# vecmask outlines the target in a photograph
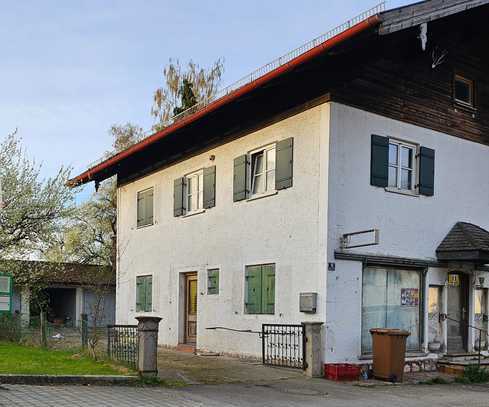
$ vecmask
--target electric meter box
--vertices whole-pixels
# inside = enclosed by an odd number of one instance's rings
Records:
[[[300,312],[309,313],[316,313],[317,305],[317,293],[300,293]]]

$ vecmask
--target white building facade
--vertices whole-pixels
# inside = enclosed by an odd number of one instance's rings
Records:
[[[117,283],[117,323],[132,323],[138,314],[136,307],[137,276],[152,276],[152,305],[148,312],[161,318],[159,339],[161,344],[173,346],[186,342],[186,323],[187,313],[185,277],[195,273],[197,277],[197,325],[195,338],[190,339],[199,349],[259,356],[261,352],[261,342],[258,335],[209,328],[219,327],[240,330],[261,331],[261,323],[299,323],[303,321],[325,321],[326,299],[327,189],[330,106],[324,104],[177,164],[119,188],[118,193],[118,235],[119,257]],[[233,182],[234,160],[238,157],[293,137],[293,185],[289,188],[277,191],[273,188],[237,202],[233,201]],[[200,208],[182,216],[174,216],[174,181],[188,174],[192,174],[207,167],[215,167],[215,206],[209,209]],[[275,272],[274,310],[247,310],[247,266],[273,265]],[[137,227],[137,205],[138,193],[150,189],[154,194],[154,221],[149,225]],[[310,315],[299,312],[299,296],[300,292],[317,292],[319,306],[316,314]],[[209,291],[209,272],[218,271],[217,290]]]
[[[487,350],[487,325],[489,301],[489,117],[486,43],[489,1],[444,2],[444,6],[432,0],[385,12],[372,11],[316,41],[284,57],[225,92],[221,98],[198,105],[159,132],[91,168],[71,181],[75,185],[118,176],[117,292],[116,319],[118,324],[132,324],[139,315],[161,316],[159,344],[173,347],[183,343],[202,350],[259,357],[263,349],[259,333],[263,324],[322,323],[322,360],[328,363],[371,360],[371,328],[395,328],[409,331],[408,352],[414,358]],[[318,300],[312,309],[301,308],[302,293]]]

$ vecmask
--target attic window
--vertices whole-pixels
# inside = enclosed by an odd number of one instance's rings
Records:
[[[454,80],[454,101],[465,106],[474,107],[474,81],[459,75],[455,75]]]

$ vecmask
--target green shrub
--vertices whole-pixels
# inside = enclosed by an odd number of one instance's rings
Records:
[[[459,383],[467,384],[474,383],[485,383],[489,382],[489,371],[483,367],[476,365],[472,365],[465,367],[464,372],[462,377],[455,379]]]
[[[0,340],[12,342],[20,342],[22,334],[21,331],[20,317],[16,315],[13,315],[9,313],[0,313]]]

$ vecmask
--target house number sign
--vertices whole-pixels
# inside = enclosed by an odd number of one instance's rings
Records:
[[[448,285],[453,287],[457,287],[460,286],[460,276],[457,274],[449,274],[448,277]]]

